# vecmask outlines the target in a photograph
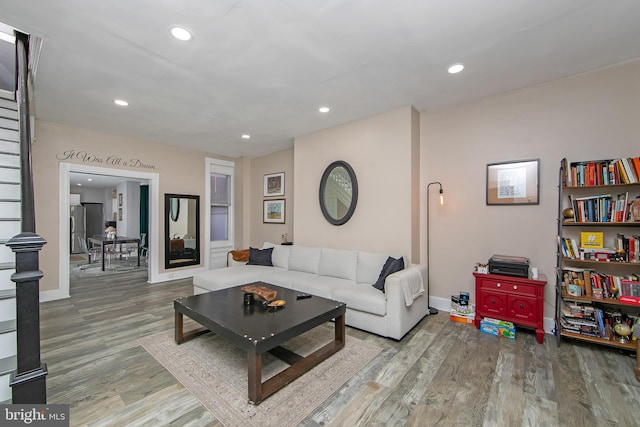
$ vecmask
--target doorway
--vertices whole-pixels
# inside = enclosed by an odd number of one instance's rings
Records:
[[[59,212],[60,218],[66,218],[69,214],[71,183],[71,175],[76,172],[85,174],[115,177],[122,180],[142,180],[148,182],[149,212],[148,236],[147,240],[148,244],[147,258],[148,266],[148,282],[153,283],[158,281],[159,270],[157,257],[158,251],[158,238],[154,238],[158,235],[159,213],[159,174],[126,170],[114,169],[67,163],[60,163],[59,186],[60,190],[59,197]],[[70,249],[69,245],[70,225],[69,221],[59,221],[59,289],[57,293],[60,298],[69,298],[70,278]]]

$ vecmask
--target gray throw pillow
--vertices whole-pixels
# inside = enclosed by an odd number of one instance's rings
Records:
[[[272,254],[273,248],[263,249],[258,249],[250,247],[249,260],[246,265],[252,265],[273,266],[272,261]]]
[[[384,284],[387,276],[396,272],[404,269],[404,259],[401,257],[397,259],[391,258],[393,257],[388,257],[376,282],[372,286],[384,293]]]

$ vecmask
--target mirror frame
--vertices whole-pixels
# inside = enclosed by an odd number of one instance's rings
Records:
[[[164,235],[165,245],[165,269],[167,269],[200,264],[200,196],[196,195],[175,194],[165,193],[165,231]],[[177,262],[171,262],[170,255],[170,223],[177,220],[179,216],[179,201],[174,211],[174,199],[184,199],[195,200],[195,255],[193,260]],[[188,210],[183,210],[182,215],[189,215]]]
[[[356,208],[358,197],[358,185],[355,173],[352,167],[347,162],[339,160],[331,163],[325,170],[320,181],[319,194],[319,201],[322,214],[329,223],[339,226],[344,224],[350,220],[354,213]],[[325,188],[331,171],[338,167],[343,167],[347,172],[352,184],[352,197],[351,202],[346,214],[341,218],[336,219],[330,215],[325,203],[324,196]]]

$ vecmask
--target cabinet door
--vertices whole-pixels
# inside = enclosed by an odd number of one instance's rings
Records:
[[[537,320],[536,313],[538,300],[534,298],[516,295],[511,295],[508,297],[509,317],[518,322],[524,323],[526,322],[534,326]]]
[[[493,315],[496,317],[503,317],[506,313],[506,294],[482,291],[480,297],[480,301],[478,302],[480,313],[483,315]]]

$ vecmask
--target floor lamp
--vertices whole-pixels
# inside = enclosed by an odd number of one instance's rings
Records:
[[[430,240],[429,217],[430,216],[429,203],[429,190],[432,185],[438,185],[439,187],[440,205],[442,206],[444,202],[442,183],[435,181],[437,182],[432,182],[427,185],[426,210],[427,246],[427,274],[428,298],[428,303],[429,305],[430,283],[430,248],[429,244]],[[430,314],[436,314],[439,312],[436,308],[429,306]]]

